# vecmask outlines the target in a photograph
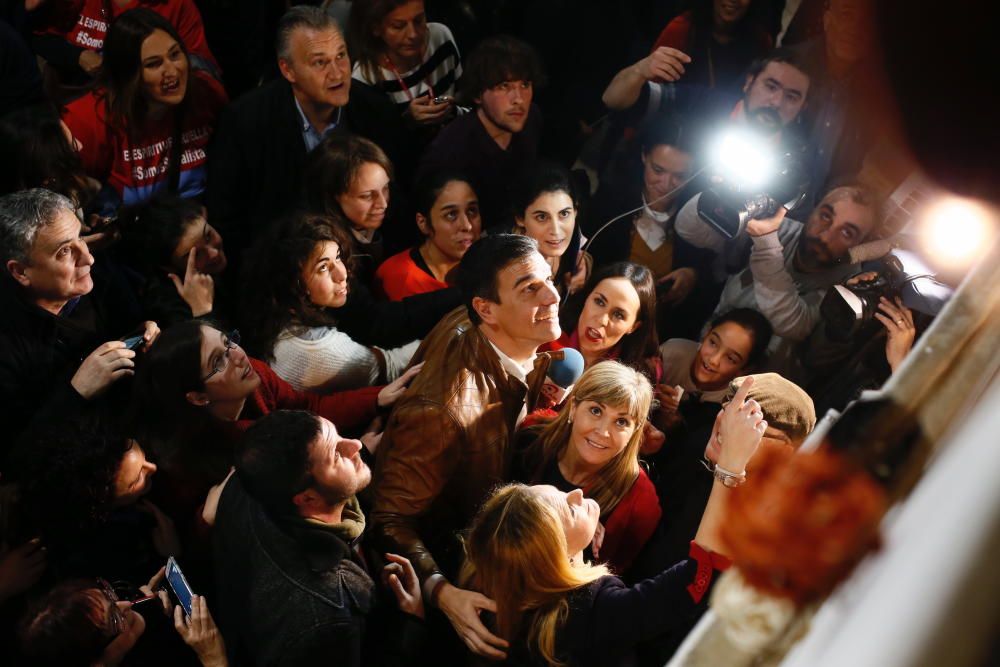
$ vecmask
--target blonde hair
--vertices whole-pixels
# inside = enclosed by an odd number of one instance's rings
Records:
[[[561,459],[569,445],[573,427],[570,417],[581,402],[592,401],[617,409],[624,408],[633,418],[635,425],[634,431],[623,451],[608,462],[595,476],[595,480],[584,491],[587,497],[597,500],[604,520],[630,490],[640,472],[638,454],[643,435],[643,431],[652,402],[652,388],[648,379],[641,373],[616,361],[606,360],[596,364],[586,370],[575,385],[558,417],[540,430],[539,436],[525,456],[533,479],[540,479],[545,468],[555,460]]]
[[[569,593],[609,574],[607,567],[588,564],[575,566],[570,563],[565,531],[557,509],[549,498],[522,484],[512,484],[500,488],[488,499],[473,521],[466,542],[467,562],[466,574],[478,589],[497,603],[497,634],[511,641],[525,630],[529,649],[538,652],[549,664],[562,665],[556,657],[556,636],[566,619],[569,609],[567,598]]]

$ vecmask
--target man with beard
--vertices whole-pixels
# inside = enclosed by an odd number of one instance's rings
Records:
[[[414,618],[423,618],[423,606],[416,575],[407,558],[390,555],[383,577],[393,591],[404,616],[367,618],[388,612],[388,605],[377,605],[376,572],[371,572],[358,547],[367,522],[356,496],[371,482],[371,471],[361,458],[362,442],[343,437],[329,420],[306,411],[276,411],[256,421],[237,447],[235,473],[210,492],[202,518],[214,526],[212,535],[220,623],[232,664],[285,666],[335,663],[343,665],[412,663],[420,633]],[[379,630],[366,640],[366,624]]]
[[[476,111],[461,115],[442,130],[422,157],[416,178],[445,169],[459,169],[469,177],[479,198],[481,214],[486,227],[493,228],[509,222],[509,185],[522,167],[535,160],[541,135],[542,119],[540,110],[532,102],[535,89],[543,84],[543,72],[536,53],[530,46],[512,37],[502,36],[484,40],[470,56],[465,66],[461,84],[463,95],[475,103]]]
[[[739,307],[753,308],[765,315],[772,325],[776,336],[786,341],[801,341],[809,335],[819,320],[819,305],[828,288],[843,281],[860,270],[858,265],[850,263],[847,252],[870,237],[880,224],[880,206],[875,194],[865,185],[851,184],[833,188],[825,195],[804,224],[786,217],[784,207],[772,218],[748,221],[746,231],[752,246],[748,267],[729,275],[715,313],[721,313]],[[699,218],[697,211],[699,195],[686,204],[677,216],[676,232],[689,243],[718,253],[723,251],[725,242],[722,236]],[[772,340],[772,350],[779,346]],[[772,365],[782,365],[772,358]]]

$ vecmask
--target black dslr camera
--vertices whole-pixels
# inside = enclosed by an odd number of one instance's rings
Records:
[[[789,210],[795,208],[806,195],[809,182],[808,175],[799,155],[790,150],[776,147],[765,136],[747,130],[727,132],[719,138],[714,148],[710,168],[710,187],[702,192],[698,202],[697,211],[700,218],[728,239],[735,238],[745,227],[749,220],[769,218],[782,206]]]
[[[898,249],[873,263],[867,270],[875,270],[878,274],[873,280],[849,286],[838,284],[827,292],[820,306],[821,315],[826,324],[827,335],[833,340],[849,340],[867,323],[871,322],[878,309],[880,296],[891,300],[898,296],[907,308],[931,316],[936,316],[951,297],[953,289],[937,280],[934,276],[913,253]]]

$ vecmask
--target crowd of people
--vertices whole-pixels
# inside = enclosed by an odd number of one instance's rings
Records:
[[[820,305],[835,285],[863,286],[877,277],[851,251],[891,234],[883,203],[903,178],[878,158],[895,154],[863,108],[875,93],[871,0],[690,0],[654,12],[642,2],[624,2],[613,21],[597,3],[463,3],[390,0],[230,3],[184,0],[17,0],[0,21],[0,256],[0,662],[29,665],[150,665],[461,664],[484,659],[514,665],[663,665],[703,612],[716,576],[731,564],[720,536],[729,496],[753,480],[760,452],[791,457],[817,424],[816,406],[837,407],[890,377],[930,318],[885,295],[858,332],[836,331]],[[731,239],[706,220],[703,200],[713,195],[702,138],[727,128],[748,131],[801,165],[806,178],[795,201],[746,218]],[[544,22],[564,13],[575,31]],[[606,29],[609,49],[586,39]]]

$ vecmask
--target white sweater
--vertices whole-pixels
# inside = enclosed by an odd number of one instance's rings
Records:
[[[274,350],[274,360],[271,365],[274,371],[296,389],[325,393],[371,386],[378,382],[380,369],[376,354],[368,347],[357,343],[346,334],[333,327],[316,327],[297,331],[287,329],[279,335]],[[386,374],[389,381],[396,379],[406,367],[421,341],[415,340],[401,347],[388,350],[380,350],[386,361]]]

